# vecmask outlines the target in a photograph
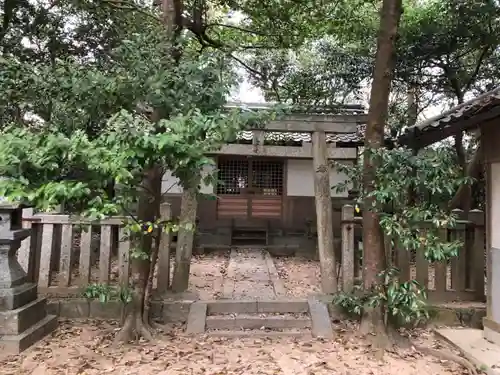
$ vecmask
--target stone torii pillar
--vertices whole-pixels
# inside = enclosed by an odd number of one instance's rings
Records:
[[[57,316],[46,314],[46,298],[37,298],[37,285],[27,282],[26,274],[18,262],[16,254],[22,241],[31,235],[31,229],[22,229],[22,205],[0,202],[0,351],[17,354],[26,349],[57,327]]]
[[[331,196],[330,175],[330,168],[328,160],[328,153],[325,132],[320,131],[312,132],[313,161],[314,173],[314,185],[316,212],[316,221],[318,237],[318,250],[320,262],[321,284],[323,293],[328,294],[333,294],[337,293],[336,264],[334,249],[333,226],[333,213]]]

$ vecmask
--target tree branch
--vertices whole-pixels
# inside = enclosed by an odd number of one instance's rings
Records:
[[[262,32],[256,31],[241,27],[233,25],[216,23],[206,24],[205,29],[207,29],[213,27],[222,27],[229,28],[235,30],[241,31],[247,33],[262,36],[272,36],[279,37],[279,35],[273,34],[267,34]]]
[[[104,3],[111,8],[122,10],[139,12],[140,13],[158,22],[162,22],[162,20],[157,16],[140,7],[136,4],[131,1],[123,0],[100,0]]]
[[[5,0],[3,8],[3,15],[2,26],[0,30],[0,42],[4,37],[8,31],[11,20],[15,12],[18,5],[18,1],[16,0]]]
[[[240,59],[233,55],[229,53],[228,56],[236,61],[240,64],[251,73],[255,75],[260,77],[264,77],[264,74],[261,72],[251,67]]]
[[[464,88],[464,91],[468,91],[470,88],[473,82],[477,76],[485,58],[490,48],[490,46],[486,46],[482,51],[478,59],[475,67],[474,70]]]
[[[472,159],[467,166],[465,173],[465,176],[470,177],[474,179],[478,179],[481,171],[482,161],[482,157],[481,146],[478,146],[476,150]],[[468,199],[468,195],[470,195],[470,186],[466,184],[462,184],[458,189],[453,197],[449,203],[449,209],[454,209],[463,206],[464,200]]]

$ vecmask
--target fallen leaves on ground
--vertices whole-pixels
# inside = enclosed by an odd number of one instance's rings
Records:
[[[320,268],[319,261],[311,260],[300,257],[277,257],[273,259],[280,278],[282,281],[289,297],[304,298],[321,292],[320,283]]]
[[[158,335],[155,343],[140,342],[120,347],[112,347],[112,340],[118,329],[117,325],[110,322],[88,320],[77,322],[61,322],[59,329],[34,347],[19,355],[5,358],[0,363],[0,374],[33,375],[92,375],[109,374],[130,375],[134,374],[149,375],[195,375],[199,374],[214,375],[244,374],[295,375],[388,375],[461,374],[457,366],[409,351],[403,351],[386,354],[383,361],[374,360],[369,347],[363,340],[351,334],[356,326],[336,326],[336,340],[330,341],[285,338],[279,339],[232,339],[183,336],[182,327],[172,326]]]
[[[194,255],[191,261],[189,283],[189,290],[195,293],[202,300],[212,300],[220,298],[223,293],[223,281],[226,274],[229,260],[229,251],[215,251],[207,254],[198,255]]]

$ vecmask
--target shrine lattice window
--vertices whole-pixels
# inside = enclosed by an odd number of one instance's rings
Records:
[[[254,160],[252,164],[252,186],[256,194],[280,196],[283,195],[284,164],[282,160]]]
[[[223,160],[218,162],[218,175],[217,194],[242,194],[249,185],[249,165],[247,160]]]

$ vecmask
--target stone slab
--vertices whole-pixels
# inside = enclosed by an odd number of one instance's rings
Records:
[[[60,316],[68,318],[88,318],[90,315],[90,301],[86,299],[74,299],[69,303],[61,302],[59,309]]]
[[[483,337],[487,340],[495,344],[500,346],[500,323],[499,323],[488,317],[484,317],[483,320],[484,329],[483,330]]]
[[[116,319],[121,316],[121,313],[123,304],[119,301],[109,301],[104,303],[94,300],[89,302],[89,312],[88,316],[93,318],[102,319]]]
[[[46,302],[46,310],[47,314],[52,315],[60,316],[60,301],[56,300],[51,300]]]
[[[22,285],[13,288],[0,290],[0,311],[13,310],[18,308],[33,301],[37,299],[37,284],[27,283]]]
[[[17,335],[25,331],[42,319],[47,315],[46,310],[46,298],[40,298],[17,309],[3,312],[0,312],[0,335]]]
[[[312,338],[311,333],[304,331],[265,331],[237,331],[222,330],[218,331],[213,331],[207,332],[207,335],[212,337],[237,338],[281,338],[285,337],[304,338]]]
[[[312,324],[312,333],[313,337],[328,339],[333,339],[334,336],[332,327],[330,317],[327,306],[323,303],[314,298],[309,298],[308,301],[309,307],[309,311],[311,316]]]
[[[265,251],[265,260],[268,270],[269,276],[273,286],[276,297],[281,298],[286,297],[286,290],[284,284],[279,275],[273,260],[269,252]]]
[[[216,300],[214,301],[207,301],[206,303],[208,307],[208,314],[242,313],[257,313],[257,301],[253,300],[242,301],[236,300]]]
[[[57,321],[57,317],[53,315],[47,315],[44,319],[40,321],[21,334],[17,335],[7,335],[0,337],[0,350],[9,354],[18,354],[25,350],[48,334],[56,329],[58,323]]]
[[[482,321],[486,313],[486,309],[484,305],[478,303],[475,307],[472,303],[471,306],[464,307],[457,303],[456,305],[452,304],[443,304],[430,306],[432,312],[431,321],[449,327],[456,326],[460,326],[472,328],[482,329],[483,325]]]
[[[308,318],[298,318],[274,316],[264,317],[254,316],[250,317],[228,316],[208,316],[206,319],[206,329],[222,329],[226,330],[245,329],[261,329],[265,328],[272,329],[302,329],[311,327],[311,320]]]
[[[276,299],[276,295],[274,285],[270,275],[268,266],[265,259],[267,253],[260,248],[252,249],[233,249],[231,250],[227,273],[223,285],[223,297],[226,299],[235,299],[239,300],[250,299],[254,300],[271,299]]]
[[[446,329],[438,329],[434,330],[436,336],[457,348],[462,354],[466,358],[474,364],[479,369],[486,372],[489,375],[500,375],[500,346],[494,344],[484,339],[482,330],[476,329],[459,329],[448,328]]]
[[[161,316],[162,320],[166,323],[171,322],[185,322],[188,320],[191,304],[192,306],[193,302],[163,302],[161,310]]]
[[[190,307],[187,323],[186,332],[188,334],[197,334],[205,332],[205,328],[207,312],[207,304],[202,302],[194,302]]]
[[[487,312],[490,317],[491,315],[491,319],[497,322],[500,322],[500,248],[492,247],[490,251],[491,256],[490,257],[491,263],[490,267],[491,271],[491,280],[488,284],[491,288],[490,299],[491,311]]]
[[[274,301],[257,301],[257,312],[262,313],[305,313],[309,311],[309,306],[307,300],[284,300]]]
[[[233,294],[233,298],[243,300],[247,299],[264,300],[268,300],[276,298],[272,282],[270,280],[266,281],[262,281],[256,282],[255,280],[247,279],[236,282]]]
[[[46,305],[46,312],[50,314],[66,318],[71,318],[75,319],[82,318],[90,318],[119,320],[121,315],[121,303],[118,301],[110,301],[106,303],[100,303],[99,301],[82,299],[64,299],[62,300],[49,300]],[[151,301],[151,310],[150,312],[152,317],[165,323],[174,322],[186,322],[189,312],[191,302],[173,301],[157,301]]]
[[[484,326],[483,333],[483,338],[492,343],[496,345],[496,346],[500,346],[500,332],[498,332],[495,330],[487,326]]]

